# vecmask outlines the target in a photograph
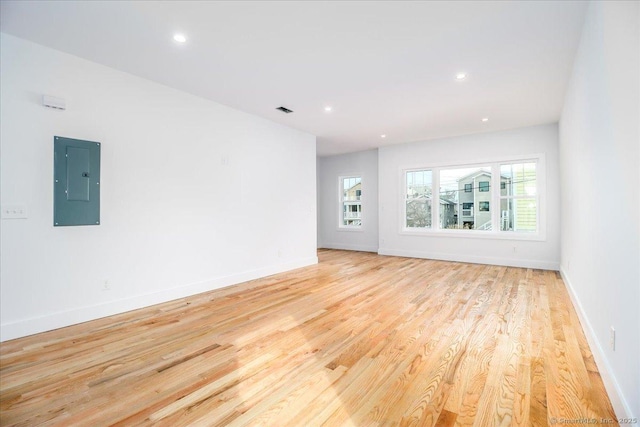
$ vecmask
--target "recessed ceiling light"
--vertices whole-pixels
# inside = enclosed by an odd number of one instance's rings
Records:
[[[324,109],[326,112],[330,112],[332,111],[332,107],[330,106],[325,106]]]
[[[482,122],[486,122],[490,119],[487,118],[482,118]]]
[[[465,80],[467,78],[467,74],[462,72],[456,74],[456,79],[459,80]]]
[[[185,43],[187,40],[186,36],[183,34],[178,33],[173,36],[174,41],[175,41],[179,43]]]
[[[386,134],[381,134],[380,137],[382,138],[386,138]]]

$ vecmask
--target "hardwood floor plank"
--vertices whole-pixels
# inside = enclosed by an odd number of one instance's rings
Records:
[[[0,426],[72,425],[158,426],[367,426],[432,425],[450,426],[547,425],[549,418],[616,418],[563,281],[556,272],[383,256],[371,253],[319,250],[320,264],[142,309],[0,344]]]

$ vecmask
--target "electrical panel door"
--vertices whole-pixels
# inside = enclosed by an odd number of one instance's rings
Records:
[[[100,224],[100,143],[55,136],[54,141],[54,226],[95,225]]]

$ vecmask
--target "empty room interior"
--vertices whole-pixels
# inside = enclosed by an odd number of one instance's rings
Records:
[[[639,1],[0,1],[0,425],[327,426],[453,426],[636,425],[640,416],[640,5]]]

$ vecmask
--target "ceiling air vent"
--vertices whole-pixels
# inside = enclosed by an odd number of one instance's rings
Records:
[[[281,106],[275,109],[283,112],[287,114],[292,113],[293,113],[293,111],[285,107]]]

